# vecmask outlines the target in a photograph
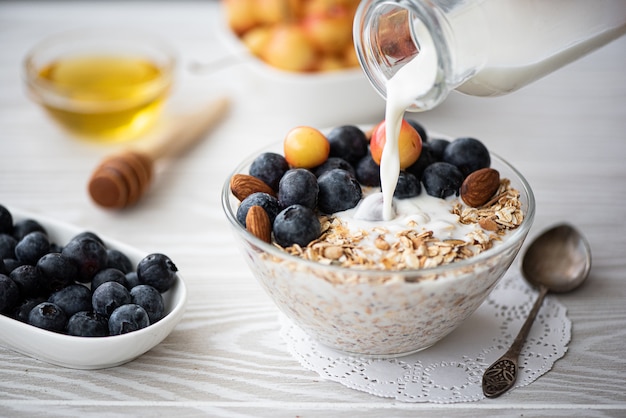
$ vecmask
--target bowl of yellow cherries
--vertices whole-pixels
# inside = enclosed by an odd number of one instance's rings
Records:
[[[384,101],[375,91],[360,68],[353,42],[352,23],[359,0],[222,0],[223,21],[221,27],[221,37],[233,52],[244,57],[247,72],[255,81],[253,85],[273,101],[273,105],[290,113],[304,116],[306,120],[328,125],[348,120],[358,122],[380,118],[384,111]]]

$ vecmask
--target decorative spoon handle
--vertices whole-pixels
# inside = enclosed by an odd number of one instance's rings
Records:
[[[539,310],[548,291],[547,287],[541,285],[539,294],[527,318],[511,346],[506,353],[486,369],[483,375],[482,386],[484,395],[489,398],[495,398],[501,395],[510,389],[516,382],[518,371],[518,361],[519,355]]]

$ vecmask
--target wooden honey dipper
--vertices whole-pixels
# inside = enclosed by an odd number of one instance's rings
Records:
[[[222,119],[229,107],[230,101],[226,98],[220,98],[202,110],[193,114],[176,117],[167,128],[157,136],[144,143],[104,158],[94,171],[89,181],[88,190],[93,201],[102,207],[114,209],[121,209],[135,204],[147,189],[153,180],[155,162],[165,156],[172,156],[182,152],[204,136],[206,132]]]

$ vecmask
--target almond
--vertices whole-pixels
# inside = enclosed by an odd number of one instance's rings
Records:
[[[246,216],[246,230],[258,238],[268,243],[271,241],[271,225],[269,217],[266,211],[261,206],[255,205],[250,208]]]
[[[479,207],[486,203],[496,192],[500,185],[500,176],[497,170],[490,168],[483,168],[470,173],[465,179],[460,188],[461,199],[468,205],[472,207]]]
[[[267,193],[275,197],[277,195],[271,187],[261,180],[253,176],[244,174],[234,174],[230,181],[230,188],[232,193],[238,200],[242,201],[251,194],[258,192],[262,192]]]

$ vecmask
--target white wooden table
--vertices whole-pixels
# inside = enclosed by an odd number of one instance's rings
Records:
[[[580,228],[592,245],[594,262],[589,281],[576,293],[559,296],[574,326],[568,352],[548,373],[530,385],[495,400],[449,405],[400,403],[358,392],[324,380],[302,367],[290,355],[280,337],[277,310],[249,272],[237,250],[219,203],[220,187],[237,160],[262,145],[279,140],[295,122],[263,106],[263,98],[241,86],[237,68],[208,75],[192,75],[184,66],[227,54],[215,35],[219,6],[213,1],[61,1],[39,2],[0,2],[0,203],[71,223],[149,252],[158,251],[170,255],[180,269],[190,291],[187,313],[172,334],[159,346],[127,365],[99,371],[81,371],[55,367],[0,347],[0,416],[122,416],[126,415],[229,416],[472,416],[492,414],[499,416],[626,416],[626,63],[626,37],[510,96],[484,100],[455,94],[439,108],[418,118],[427,128],[454,136],[469,135],[482,139],[492,150],[506,158],[524,173],[537,194],[537,218],[531,234],[558,221],[568,221]],[[116,214],[94,206],[86,192],[87,177],[109,148],[75,140],[62,132],[26,96],[19,71],[26,49],[47,35],[67,28],[110,23],[130,25],[159,32],[179,50],[181,62],[178,84],[168,110],[190,109],[224,92],[234,99],[230,115],[207,139],[186,156],[161,167],[155,185],[136,208]],[[345,122],[375,123],[372,119]],[[316,114],[308,124],[317,125]]]

